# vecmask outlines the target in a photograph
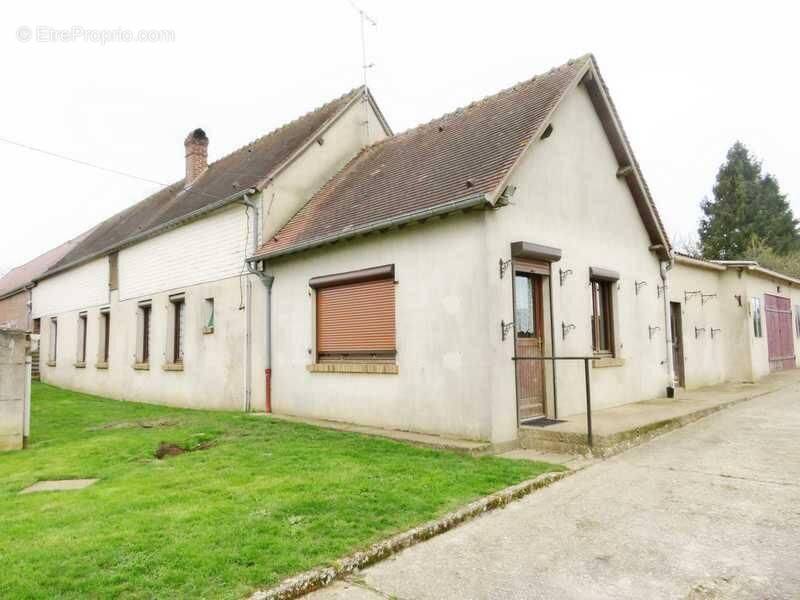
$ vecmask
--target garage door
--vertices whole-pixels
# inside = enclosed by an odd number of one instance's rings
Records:
[[[770,370],[772,371],[795,368],[795,358],[790,300],[787,298],[765,294],[765,311],[767,330],[768,351]]]

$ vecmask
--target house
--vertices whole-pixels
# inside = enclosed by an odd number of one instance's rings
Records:
[[[255,295],[243,261],[262,239],[299,209],[309,196],[348,162],[361,148],[392,134],[368,90],[359,87],[212,163],[207,162],[209,139],[201,128],[191,131],[184,142],[186,177],[99,224],[38,280],[33,288],[33,316],[42,322],[42,379],[47,383],[121,399],[163,403],[186,407],[238,410],[252,410],[251,397],[264,395],[263,371],[251,376],[251,366],[265,360],[251,340],[262,330],[263,300]]]
[[[34,280],[40,277],[74,247],[81,238],[77,238],[64,243],[24,264],[12,269],[0,279],[0,328],[21,330],[38,333],[38,323],[34,323],[32,317],[32,290],[34,286]]]
[[[796,358],[800,349],[800,280],[763,268],[753,261],[708,261],[677,254],[671,276],[670,299],[673,347],[676,381],[679,386],[689,389],[730,381],[754,382],[770,372],[796,367]]]
[[[695,264],[674,256],[654,203],[594,57],[589,54],[409,131],[394,136],[369,91],[360,87],[216,162],[207,165],[208,136],[198,128],[185,139],[186,177],[101,224],[35,282],[32,315],[40,320],[48,360],[41,377],[57,385],[118,398],[194,407],[272,412],[510,444],[531,420],[577,415],[585,411],[585,377],[588,373],[594,410],[674,393],[676,356],[682,384],[691,385],[742,376],[743,353],[729,349],[716,355],[717,318],[694,316],[695,305],[678,290],[717,290],[719,301],[701,306],[731,314],[729,280],[746,271],[755,278],[737,293],[746,305],[760,281],[775,283],[752,265]],[[687,339],[686,328],[702,321],[709,339],[700,350]],[[696,351],[705,353],[697,376],[683,359]],[[673,344],[673,314],[682,336],[682,349]],[[742,340],[726,320],[724,340]],[[736,331],[747,336],[743,307]],[[755,378],[765,371],[760,361],[746,376]],[[764,343],[750,340],[754,355]],[[549,361],[547,357],[590,359]]]
[[[595,408],[663,396],[669,381],[665,364],[664,299],[657,296],[662,266],[671,257],[668,239],[593,57],[586,56],[414,129],[386,139],[364,150],[307,202],[275,235],[267,236],[250,263],[271,281],[272,409],[276,412],[505,443],[516,439],[519,424],[538,416],[564,416],[585,411],[583,364],[511,360],[515,356],[596,356],[591,375]]]

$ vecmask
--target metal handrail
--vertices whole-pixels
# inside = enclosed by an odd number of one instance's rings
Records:
[[[580,360],[584,361],[585,388],[586,394],[587,420],[587,445],[592,449],[593,443],[591,407],[591,393],[590,380],[589,361],[597,360],[599,357],[573,356],[560,357],[546,356],[539,357],[527,356],[513,356],[511,360],[548,360],[554,363],[558,360]]]

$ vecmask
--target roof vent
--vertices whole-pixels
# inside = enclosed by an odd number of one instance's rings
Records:
[[[438,127],[438,131],[441,132],[443,132],[445,128],[443,124],[442,126],[441,123]]]
[[[202,128],[198,128],[189,133],[184,143],[185,147],[185,160],[186,170],[184,184],[185,189],[189,187],[208,169],[207,154],[209,140]]]
[[[469,188],[470,188],[474,187],[474,183],[472,179],[467,179],[466,183],[466,187]]]

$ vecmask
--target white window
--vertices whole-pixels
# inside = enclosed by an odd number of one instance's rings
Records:
[[[167,344],[167,354],[169,362],[178,365],[183,363],[185,343],[185,336],[186,304],[184,294],[170,296]]]
[[[111,323],[110,316],[111,316],[109,308],[100,309],[99,322],[98,355],[98,363],[107,365],[109,360],[110,338],[110,327]]]
[[[151,345],[151,338],[150,334],[152,315],[152,308],[151,301],[147,300],[139,303],[137,310],[137,337],[136,362],[140,365],[149,365]]]
[[[54,366],[57,359],[57,348],[58,326],[57,316],[50,319],[49,340],[49,348],[48,361]]]
[[[759,338],[763,337],[761,300],[757,297],[753,297],[751,300],[752,313],[753,323],[754,337]]]
[[[84,366],[86,361],[87,333],[87,326],[88,316],[86,312],[83,312],[78,314],[77,331],[77,341],[76,366]]]
[[[214,298],[207,298],[204,302],[204,333],[213,333],[215,325],[215,311]]]

